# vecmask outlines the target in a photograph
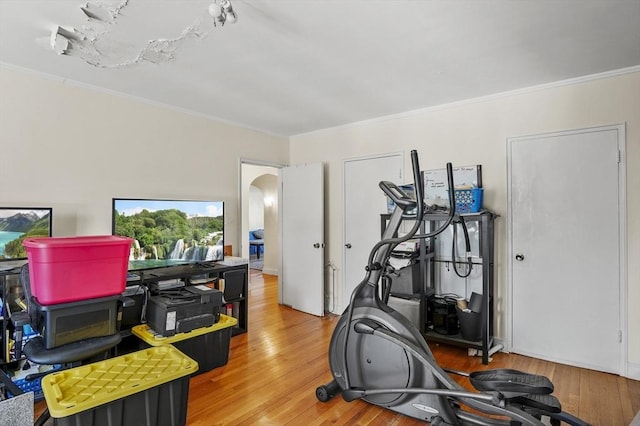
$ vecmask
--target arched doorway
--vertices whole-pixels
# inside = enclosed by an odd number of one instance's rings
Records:
[[[237,252],[242,257],[251,260],[250,232],[260,229],[264,230],[263,240],[264,244],[261,253],[262,272],[266,274],[279,275],[280,244],[280,234],[278,218],[278,175],[280,166],[260,163],[249,160],[241,160],[241,187],[240,194],[241,216],[241,247]],[[255,246],[253,258],[257,257],[255,251],[259,249]]]

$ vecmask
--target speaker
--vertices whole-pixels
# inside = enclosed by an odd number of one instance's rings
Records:
[[[448,335],[458,334],[459,330],[459,323],[456,308],[456,299],[452,297],[447,297],[436,295],[432,295],[427,300],[427,327],[438,333]]]

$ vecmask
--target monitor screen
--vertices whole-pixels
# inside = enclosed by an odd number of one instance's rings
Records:
[[[52,208],[46,207],[0,207],[0,261],[7,260],[27,259],[27,254],[22,242],[24,238],[41,237],[52,237]]]
[[[129,260],[130,270],[192,262],[219,261],[224,259],[224,203],[219,201],[164,200],[113,198],[112,235],[126,236],[134,239]]]

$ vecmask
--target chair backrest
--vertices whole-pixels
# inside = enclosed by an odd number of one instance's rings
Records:
[[[223,273],[224,285],[224,298],[227,302],[231,301],[236,300],[244,296],[245,281],[247,276],[244,270],[231,270]]]

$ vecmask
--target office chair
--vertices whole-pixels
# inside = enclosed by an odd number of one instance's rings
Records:
[[[48,365],[60,364],[65,368],[74,367],[84,362],[107,358],[110,350],[114,349],[121,341],[118,324],[119,310],[133,303],[133,299],[116,296],[93,299],[48,306],[40,306],[32,296],[28,265],[26,263],[21,270],[20,277],[27,309],[23,312],[19,312],[11,314],[11,320],[15,328],[15,355],[17,360],[23,356],[31,362]],[[29,339],[23,346],[23,327],[28,324],[41,335]],[[104,319],[99,327],[86,327],[82,317],[92,316]],[[35,425],[40,426],[50,417],[47,409],[37,420]],[[46,372],[27,376],[26,380],[32,380],[43,376]]]
[[[232,271],[227,271],[222,274],[225,284],[223,293],[225,302],[232,302],[241,298],[244,296],[245,281],[247,278],[245,271],[241,270],[234,270]]]

